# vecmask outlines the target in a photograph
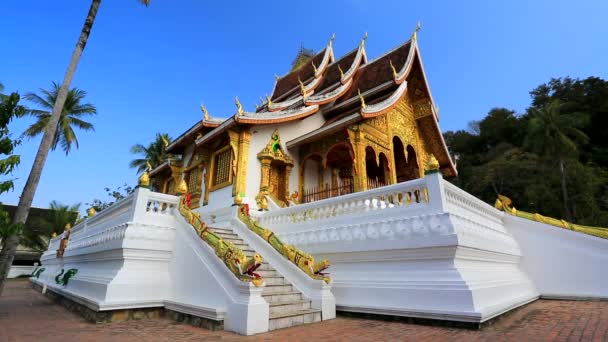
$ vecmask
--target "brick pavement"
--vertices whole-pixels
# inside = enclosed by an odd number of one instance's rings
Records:
[[[28,281],[9,281],[4,294],[0,299],[0,341],[59,341],[63,342],[76,341],[215,341],[384,341],[575,341],[608,341],[608,301],[563,301],[539,300],[522,308],[479,331],[418,325],[399,322],[341,317],[334,320],[246,337],[223,331],[215,332],[178,323],[165,319],[152,319],[106,324],[93,324],[55,304],[41,294],[31,289]]]

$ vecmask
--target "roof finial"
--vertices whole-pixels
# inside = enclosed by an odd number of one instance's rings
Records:
[[[393,75],[396,80],[398,78],[398,74],[395,67],[392,62],[393,61],[389,59],[390,66],[393,72]]]
[[[265,96],[267,100],[267,104],[269,107],[273,104],[272,103],[270,96],[269,97],[267,93]]]
[[[307,97],[307,94],[305,86],[299,77],[298,76],[298,80],[300,85],[301,94],[304,99],[308,98]]]
[[[340,72],[341,76],[342,79],[344,77],[344,73],[342,69],[341,68],[340,64],[338,64],[338,68]]]
[[[237,107],[237,115],[239,115],[239,116],[243,114],[243,107],[237,95],[235,98],[235,103]]]
[[[277,82],[280,78],[281,77],[275,74],[274,77],[276,81],[277,79]]]
[[[417,39],[417,32],[419,32],[421,28],[421,23],[422,22],[418,21],[417,25],[413,33],[412,34],[411,39],[412,41],[416,41]]]
[[[366,104],[364,98],[361,93],[360,88],[358,90],[358,95],[360,99],[361,103],[361,108],[364,109],[368,106]]]
[[[315,73],[317,73],[317,68],[314,62],[315,61],[311,61],[312,66]]]
[[[365,46],[363,45],[365,45],[365,41],[366,41],[368,37],[368,33],[367,30],[364,34],[363,39],[362,37],[361,45]]]
[[[328,45],[330,48],[333,44],[334,39],[335,41],[335,33],[333,33],[329,41]]]
[[[203,104],[201,104],[200,107],[202,111],[204,114],[204,120],[207,121],[209,120],[209,114],[207,109],[205,105]]]

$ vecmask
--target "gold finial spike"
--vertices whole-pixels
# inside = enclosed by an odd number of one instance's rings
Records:
[[[237,115],[243,115],[243,107],[237,95],[235,98],[235,103],[237,107]]]
[[[364,109],[368,106],[366,104],[364,98],[361,93],[360,89],[358,89],[358,95],[360,99],[361,103],[361,108]]]
[[[146,171],[139,177],[138,182],[138,184],[140,187],[147,188],[150,186],[150,180],[149,173],[150,172]]]
[[[426,164],[426,168],[425,172],[427,173],[431,173],[438,172],[440,168],[439,162],[438,161],[434,154],[430,154]]]
[[[333,33],[329,41],[328,45],[330,48],[333,44],[334,39],[335,41],[335,33]]]
[[[88,217],[91,217],[95,215],[96,213],[96,212],[95,208],[92,207],[88,209],[87,212]]]
[[[149,161],[146,161],[147,169],[148,172],[152,170],[153,169],[152,166]]]
[[[265,96],[267,100],[267,105],[270,106],[272,105],[272,102],[270,96],[269,96],[266,94]]]
[[[70,231],[72,226],[71,225],[70,223],[67,223],[65,226],[64,230],[66,231]]]
[[[344,76],[343,70],[342,70],[340,65],[338,63],[338,67],[341,77],[342,79]]]
[[[298,82],[299,80],[301,94],[305,100],[307,98],[307,94],[305,86],[299,77],[298,78]]]
[[[203,104],[201,104],[200,107],[204,115],[204,119],[205,121],[209,120],[209,113],[205,105]]]
[[[417,39],[417,33],[420,31],[421,27],[421,23],[422,22],[418,21],[417,25],[413,33],[412,34],[411,39],[412,41],[416,41]]]
[[[317,73],[317,68],[314,62],[315,61],[311,61],[312,66],[315,73]]]
[[[361,42],[362,45],[365,45],[365,41],[366,41],[368,37],[368,33],[367,30],[364,34],[364,35]]]
[[[394,66],[391,59],[390,61],[389,59],[390,66],[393,72],[394,79],[397,79],[398,78],[398,74],[395,67]]]

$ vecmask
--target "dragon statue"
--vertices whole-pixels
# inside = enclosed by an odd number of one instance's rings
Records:
[[[69,269],[64,275],[64,269],[62,268],[60,273],[55,277],[55,282],[60,285],[67,286],[70,278],[71,278],[77,274],[78,270],[76,269]]]
[[[246,224],[248,228],[266,241],[276,250],[282,255],[297,266],[308,275],[314,279],[323,280],[328,284],[332,281],[328,273],[323,272],[330,266],[330,262],[326,259],[316,263],[314,257],[309,254],[302,251],[293,245],[285,244],[270,230],[263,227],[253,220],[249,214],[248,206],[246,205],[241,205],[238,211],[238,216],[241,221]]]
[[[216,234],[209,230],[209,228],[201,219],[200,213],[192,211],[185,203],[185,199],[183,196],[180,200],[179,209],[180,213],[184,218],[196,231],[200,238],[213,248],[216,254],[236,277],[242,281],[251,282],[257,287],[263,285],[263,279],[255,270],[260,267],[263,261],[262,257],[256,253],[249,259],[242,250],[231,243],[224,240]]]
[[[31,277],[34,277],[38,279],[40,276],[45,270],[44,266],[39,268],[35,268],[31,275]]]
[[[567,229],[594,236],[606,239],[608,239],[608,228],[593,227],[575,224],[566,221],[544,216],[540,214],[527,212],[518,210],[512,205],[512,201],[509,197],[499,194],[495,202],[495,208],[508,214],[526,219],[543,223],[565,229]]]

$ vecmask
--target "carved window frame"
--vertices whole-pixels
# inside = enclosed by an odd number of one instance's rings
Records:
[[[212,192],[231,185],[233,184],[233,171],[234,155],[230,144],[212,153],[211,157],[210,178],[210,187],[209,191]],[[218,158],[222,153],[226,153],[228,151],[230,155],[229,160],[227,164],[228,170],[227,169],[228,176],[228,180],[222,183],[216,184],[217,166]]]

